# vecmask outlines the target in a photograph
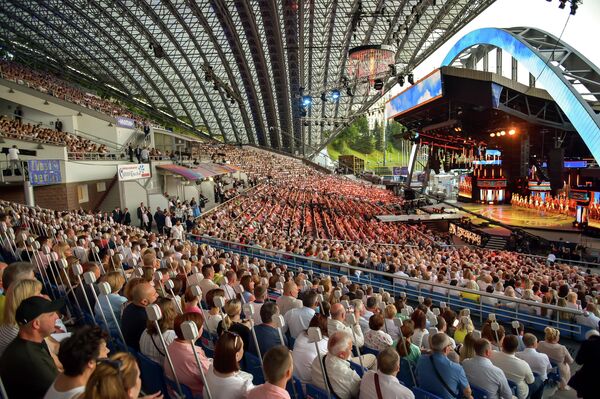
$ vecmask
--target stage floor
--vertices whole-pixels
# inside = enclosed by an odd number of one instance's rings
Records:
[[[517,207],[513,207],[510,205],[492,205],[461,203],[456,204],[470,211],[505,224],[516,227],[527,228],[538,228],[567,231],[572,232],[579,231],[572,226],[573,218],[568,216],[545,212],[536,211],[536,210]],[[484,221],[481,218],[475,222]]]

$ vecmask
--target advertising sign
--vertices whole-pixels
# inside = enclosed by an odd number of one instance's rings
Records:
[[[37,186],[54,184],[58,184],[62,182],[60,164],[60,160],[28,160],[28,167],[30,184],[33,186]]]
[[[130,129],[134,129],[135,127],[135,121],[132,119],[124,117],[117,117],[116,119],[116,123],[117,127],[121,127]]]
[[[118,175],[119,181],[127,181],[147,178],[151,178],[151,171],[150,164],[136,164],[134,165],[118,165]]]

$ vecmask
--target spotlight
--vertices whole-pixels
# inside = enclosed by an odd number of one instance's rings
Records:
[[[408,73],[407,79],[408,83],[412,85],[414,85],[414,77],[412,73],[410,73],[409,75]]]
[[[578,4],[577,4],[579,0],[571,0],[571,8],[570,15],[576,15],[576,12],[578,8]]]
[[[382,90],[384,84],[382,79],[378,79],[374,81],[374,89],[378,91]]]
[[[347,90],[346,91],[348,96],[353,97],[354,95],[353,91],[351,87],[347,87]]]
[[[559,9],[564,9],[566,5],[566,1],[568,0],[559,0]]]
[[[305,107],[310,107],[312,103],[312,97],[310,96],[303,96],[302,99],[302,106]]]
[[[496,136],[495,133],[490,133],[490,137],[495,137]]]
[[[405,83],[405,79],[403,75],[399,75],[397,78],[397,81],[400,86],[403,87],[404,83]]]
[[[510,129],[512,130],[509,130],[508,134],[511,135],[515,135],[516,132],[515,129]]]
[[[323,92],[320,97],[320,98],[322,102],[326,102],[327,98],[326,100],[326,94],[327,93]]]
[[[506,132],[505,131],[501,131],[500,134],[501,136],[505,136],[506,134]]]
[[[331,99],[335,102],[337,102],[339,100],[340,96],[340,91],[337,89],[335,89],[331,91]]]

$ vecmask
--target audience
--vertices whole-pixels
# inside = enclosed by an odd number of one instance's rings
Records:
[[[287,382],[292,378],[293,372],[293,360],[289,350],[284,346],[274,346],[266,352],[263,358],[263,371],[266,382],[250,390],[246,399],[261,399],[265,398],[282,399],[291,399],[290,395],[286,390]]]
[[[393,339],[389,334],[382,330],[382,328],[384,325],[384,320],[382,315],[378,314],[375,314],[370,317],[369,322],[369,330],[365,333],[364,338],[365,346],[374,350],[381,351],[393,345]]]
[[[17,336],[19,331],[19,327],[16,321],[16,312],[21,303],[28,298],[41,295],[42,289],[42,285],[38,280],[32,279],[22,279],[12,283],[6,293],[6,298],[3,321],[0,325],[0,357],[8,346]]]
[[[158,294],[155,288],[149,282],[144,282],[135,286],[132,291],[132,302],[124,308],[122,316],[122,331],[127,345],[139,351],[140,349],[140,340],[142,333],[146,330],[148,318],[146,312],[146,306],[155,302],[158,298]]]
[[[327,354],[328,348],[327,317],[321,314],[315,314],[310,321],[307,329],[296,337],[292,354],[294,365],[294,376],[298,378],[304,384],[312,382],[312,365],[318,354],[316,346],[317,345],[321,354]],[[307,330],[312,327],[316,327],[320,329],[322,338],[319,342],[311,342]]]
[[[574,361],[566,347],[558,343],[560,338],[560,331],[552,327],[546,327],[544,331],[545,333],[545,340],[540,342],[537,347],[537,351],[547,355],[549,359],[558,365],[560,378],[559,389],[565,389],[571,376],[570,366]]]
[[[531,398],[532,399],[540,399],[543,389],[543,385],[541,379],[536,379],[533,374],[529,365],[523,360],[516,357],[515,355],[518,348],[518,340],[516,336],[512,335],[506,335],[502,341],[502,352],[493,352],[491,359],[492,364],[501,369],[504,373],[507,379],[511,381],[517,385],[517,395],[519,399]]]
[[[312,290],[303,295],[302,303],[303,307],[295,307],[289,310],[284,316],[285,322],[284,332],[289,330],[291,337],[295,339],[304,331],[308,328],[310,322],[313,318],[318,308],[318,294]]]
[[[163,317],[158,322],[159,332],[154,321],[147,320],[146,328],[142,333],[140,337],[139,344],[140,352],[156,363],[162,364],[165,357],[165,351],[159,334],[161,334],[164,340],[166,346],[170,345],[176,338],[176,334],[173,328],[175,318],[177,315],[176,307],[172,299],[164,297],[159,297],[154,303],[159,307]]]
[[[515,354],[520,359],[525,361],[530,367],[533,373],[539,375],[541,380],[545,382],[548,377],[548,373],[552,367],[548,355],[537,351],[538,345],[537,337],[534,334],[528,333],[523,336],[523,341],[526,348],[522,351]]]
[[[492,352],[491,344],[485,339],[477,339],[474,343],[474,348],[475,356],[465,359],[462,365],[468,380],[470,384],[484,390],[488,395],[488,399],[512,399],[512,393],[506,377],[501,369],[493,365],[490,359]]]
[[[272,302],[267,302],[260,308],[260,315],[262,323],[254,327],[256,338],[260,352],[260,355],[258,352],[254,340],[251,340],[249,352],[256,356],[262,356],[271,348],[275,346],[282,345],[287,346],[287,340],[285,336],[283,336],[284,342],[281,342],[280,334],[273,319],[279,312],[278,306]]]
[[[360,383],[360,399],[382,398],[391,399],[414,399],[414,394],[407,388],[401,384],[396,376],[400,371],[400,358],[397,352],[392,348],[388,347],[380,352],[377,358],[377,371],[368,371],[363,377]]]
[[[573,387],[577,393],[577,397],[585,399],[589,399],[596,398],[598,394],[598,389],[600,389],[600,384],[597,375],[597,362],[600,355],[600,333],[595,330],[591,330],[587,335],[586,339],[582,344],[576,356],[575,360],[581,367],[569,382],[569,386]]]

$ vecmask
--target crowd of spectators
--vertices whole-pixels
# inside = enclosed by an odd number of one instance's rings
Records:
[[[26,86],[52,96],[108,115],[112,117],[126,117],[134,120],[138,126],[145,126],[150,124],[150,122],[115,102],[100,97],[95,94],[88,92],[82,87],[76,86],[57,77],[47,72],[37,71],[26,66],[10,61],[4,59],[0,59],[0,74],[3,78]]]
[[[122,390],[122,397],[138,397],[140,372],[132,354],[114,353],[106,358],[105,343],[119,353],[119,326],[127,346],[162,365],[168,377],[177,377],[197,395],[204,391],[206,380],[213,398],[286,397],[285,386],[291,376],[345,398],[369,398],[379,389],[388,397],[413,398],[411,391],[399,384],[416,385],[443,398],[472,395],[471,385],[488,390],[492,397],[510,398],[509,380],[516,385],[518,398],[539,398],[550,370],[539,368],[542,353],[559,368],[558,388],[568,389],[571,358],[560,343],[558,331],[549,327],[539,345],[529,334],[510,333],[490,319],[477,331],[467,312],[448,307],[434,308],[431,295],[450,296],[463,288],[505,296],[502,300],[468,292],[463,298],[528,314],[578,322],[598,334],[598,276],[570,265],[542,261],[514,252],[440,246],[426,237],[435,233],[413,226],[387,225],[377,220],[376,215],[396,212],[402,200],[387,192],[362,183],[322,174],[294,159],[236,147],[207,145],[207,151],[218,155],[219,160],[240,166],[258,186],[197,221],[196,233],[338,263],[350,274],[356,273],[352,266],[393,273],[385,277],[401,289],[419,289],[425,299],[413,308],[404,298],[375,293],[372,286],[359,286],[343,276],[338,284],[329,277],[289,271],[287,267],[190,241],[183,233],[165,235],[125,223],[125,219],[88,212],[50,211],[1,201],[0,224],[15,233],[2,236],[1,259],[13,263],[4,270],[2,280],[0,339],[0,374],[10,397],[56,397],[73,390],[87,398],[105,398],[111,390]],[[88,308],[109,334],[77,328],[68,339],[53,334],[79,321]],[[264,356],[265,383],[255,388],[253,376],[242,370],[251,354]],[[77,264],[111,289],[96,299],[94,284],[83,282],[73,273]],[[182,333],[183,322],[193,322],[208,337],[193,349]],[[145,306],[156,304],[163,314],[158,326],[148,321]],[[71,340],[81,340],[80,334],[88,334],[89,348],[75,351]],[[535,304],[555,304],[566,309],[557,315]],[[321,337],[315,346],[310,327],[319,329]],[[584,393],[594,381],[586,380],[576,389]],[[196,284],[202,289],[202,302],[192,291]],[[365,365],[362,378],[352,366]],[[205,380],[196,365],[194,350],[199,359]],[[41,298],[39,294],[53,296],[54,302]],[[114,322],[103,321],[104,310]],[[33,384],[27,376],[41,376]],[[599,345],[593,336],[588,346]],[[515,298],[532,303],[515,303]],[[280,335],[280,314],[284,321]],[[576,360],[586,362],[582,354]]]
[[[29,124],[17,119],[11,119],[3,115],[0,119],[0,136],[13,139],[31,141],[55,145],[64,146],[68,147],[68,152],[84,154],[85,153],[94,153],[105,154],[109,152],[106,146],[73,134],[56,130],[38,125]]]

